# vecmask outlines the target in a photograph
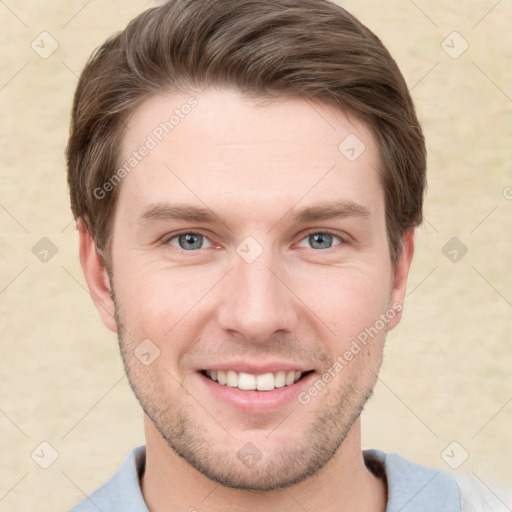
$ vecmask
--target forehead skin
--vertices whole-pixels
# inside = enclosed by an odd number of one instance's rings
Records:
[[[363,220],[352,219],[364,227],[366,239],[361,236],[361,246],[371,238],[373,244],[386,245],[383,191],[378,178],[379,157],[373,136],[367,127],[355,117],[347,118],[341,111],[300,99],[284,99],[264,104],[246,98],[236,91],[208,89],[200,93],[187,95],[179,94],[153,96],[138,107],[129,120],[123,147],[121,165],[150,140],[153,146],[121,182],[114,224],[114,239],[127,236],[126,230],[137,236],[147,236],[148,226],[137,221],[150,205],[163,202],[184,203],[211,210],[220,217],[219,226],[225,237],[235,242],[248,235],[255,236],[259,242],[268,241],[293,225],[288,223],[291,213],[301,208],[328,202],[353,201],[369,209],[369,216]],[[355,161],[351,161],[340,151],[340,143],[354,134],[365,144],[365,150]],[[166,133],[161,128],[175,110],[183,106],[192,95],[197,101],[197,107],[182,110],[190,113],[180,116],[179,122]]]

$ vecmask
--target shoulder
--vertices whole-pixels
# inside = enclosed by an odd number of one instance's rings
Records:
[[[128,510],[135,512],[149,512],[145,504],[140,487],[140,475],[143,473],[145,465],[145,446],[139,446],[132,451],[126,458],[117,472],[103,485],[72,508],[69,512],[98,512],[99,509],[103,512],[124,512]]]
[[[502,488],[494,482],[488,481],[485,482],[478,477],[465,473],[455,476],[459,486],[461,497],[461,508],[462,512],[510,512],[510,508],[506,504],[512,502],[512,491],[509,487],[508,491]]]
[[[413,463],[394,453],[388,453],[378,450],[364,450],[363,454],[365,462],[369,469],[378,475],[385,475],[388,487],[388,504],[386,512],[411,512],[419,510],[423,512],[437,512],[441,510],[445,512],[511,512],[504,502],[511,496],[506,496],[504,491],[497,492],[495,487],[484,484],[468,474],[459,474],[455,477],[442,470]]]
[[[365,450],[363,454],[366,465],[371,469],[376,466],[380,466],[387,480],[388,494],[388,504],[386,512],[410,512],[420,510],[426,512],[443,510],[443,512],[461,512],[459,487],[452,476],[441,470],[413,463],[394,453],[386,453],[379,450]]]
[[[379,466],[386,477],[388,490],[388,504],[386,512],[411,512],[419,510],[423,512],[437,512],[441,510],[445,512],[461,512],[459,488],[454,478],[446,472],[433,468],[413,463],[394,453],[388,453],[378,450],[364,450],[363,454],[366,465],[371,469]]]

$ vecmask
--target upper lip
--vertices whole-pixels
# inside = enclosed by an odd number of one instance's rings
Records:
[[[306,372],[312,369],[306,366],[288,361],[276,362],[278,361],[273,361],[265,363],[253,363],[246,361],[239,361],[212,363],[198,369],[201,370],[225,371],[232,370],[238,373],[242,372],[255,375],[259,375],[267,373],[275,373],[279,371],[295,371]]]

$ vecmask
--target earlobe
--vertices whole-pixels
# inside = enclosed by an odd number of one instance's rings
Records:
[[[411,227],[403,234],[399,249],[399,257],[393,269],[393,280],[389,306],[396,310],[396,315],[388,322],[388,330],[392,329],[400,322],[406,291],[408,276],[414,253],[414,243],[415,227]],[[393,308],[393,304],[400,304],[401,308]]]
[[[111,294],[110,282],[107,270],[95,244],[92,236],[82,219],[78,219],[77,224],[79,239],[79,254],[80,262],[84,276],[88,286],[91,297],[106,327],[113,332],[117,332],[117,326],[114,315],[115,309]]]

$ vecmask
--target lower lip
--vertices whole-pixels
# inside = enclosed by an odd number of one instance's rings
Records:
[[[260,414],[274,412],[295,401],[298,401],[298,395],[310,385],[315,376],[315,372],[311,372],[293,384],[269,391],[245,390],[224,385],[210,379],[201,373],[197,372],[201,383],[215,398],[242,412],[250,414]]]

